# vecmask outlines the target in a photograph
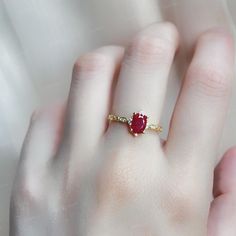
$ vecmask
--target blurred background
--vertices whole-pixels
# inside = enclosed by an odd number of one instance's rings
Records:
[[[165,109],[161,122],[166,130],[168,129],[169,121],[185,69],[189,62],[189,55],[196,39],[200,33],[214,26],[223,26],[230,29],[234,32],[234,26],[236,22],[236,1],[230,0],[103,0],[0,0],[0,236],[8,235],[8,224],[10,193],[23,139],[26,132],[31,114],[37,108],[60,101],[64,101],[67,96],[70,83],[72,68],[75,60],[83,53],[103,45],[112,44],[127,45],[135,33],[149,24],[157,21],[168,20],[176,24],[180,32],[182,44],[171,73],[170,77]],[[234,92],[222,143],[220,149],[219,156],[229,147],[236,144],[236,134],[234,130],[236,119],[236,83],[234,83]]]

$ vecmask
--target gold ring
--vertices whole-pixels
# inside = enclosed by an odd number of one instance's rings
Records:
[[[132,117],[130,118],[128,118],[111,114],[108,116],[108,120],[111,122],[118,122],[127,124],[129,128],[129,130],[134,136],[138,136],[140,134],[144,134],[146,130],[152,130],[157,132],[160,133],[164,130],[163,129],[160,125],[150,124],[148,122],[149,117],[142,112],[134,112]]]

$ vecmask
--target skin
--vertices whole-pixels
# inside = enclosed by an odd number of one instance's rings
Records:
[[[230,99],[232,84],[234,60],[234,49],[233,38],[229,32],[218,28],[209,30],[199,37],[174,111],[167,140],[163,143],[157,133],[150,131],[137,137],[132,136],[124,124],[106,122],[109,113],[130,117],[133,112],[143,110],[154,124],[160,120],[164,102],[169,72],[181,39],[175,26],[170,23],[154,23],[136,35],[127,49],[116,46],[106,46],[81,56],[75,64],[68,101],[65,105],[54,106],[35,112],[32,117],[30,127],[25,140],[13,190],[11,203],[10,236],[64,235],[73,236],[79,235],[98,236],[114,235],[191,236],[232,236],[236,234],[236,228],[234,222],[236,215],[234,208],[236,201],[234,186],[236,181],[236,149],[230,149],[215,170],[217,152]],[[215,197],[212,201],[212,191]]]

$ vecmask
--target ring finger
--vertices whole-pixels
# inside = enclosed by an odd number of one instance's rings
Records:
[[[165,95],[168,80],[168,76],[178,44],[178,34],[176,29],[171,23],[157,23],[151,25],[136,36],[126,51],[122,65],[119,78],[117,84],[112,111],[112,113],[116,115],[130,117],[134,111],[135,112],[143,111],[150,117],[151,123],[157,123],[160,118]]]

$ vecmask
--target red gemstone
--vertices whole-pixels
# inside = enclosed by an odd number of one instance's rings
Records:
[[[134,113],[131,121],[129,125],[130,127],[131,132],[134,134],[139,134],[144,133],[145,130],[147,125],[147,116],[142,114],[143,113]]]

